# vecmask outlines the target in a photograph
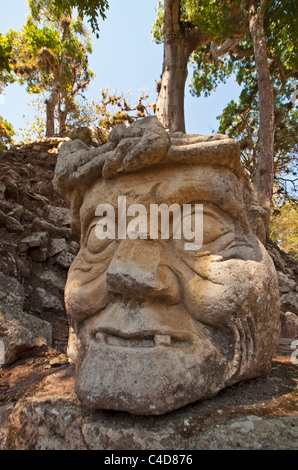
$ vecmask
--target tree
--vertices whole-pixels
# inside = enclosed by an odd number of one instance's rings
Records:
[[[282,191],[286,197],[290,194],[286,187],[293,187],[294,175],[288,177],[288,185],[285,184],[285,172],[289,175],[294,169],[294,161],[297,150],[297,110],[291,99],[292,94],[291,87],[298,70],[297,56],[294,52],[297,47],[297,24],[296,5],[293,0],[281,2],[271,2],[258,9],[258,20],[262,24],[257,26],[262,35],[262,41],[253,38],[253,34],[247,33],[239,43],[226,46],[197,49],[194,55],[195,70],[191,85],[193,94],[199,96],[203,93],[207,95],[234,72],[238,84],[243,87],[238,103],[231,101],[221,114],[219,131],[227,133],[240,141],[243,160],[258,191],[260,199],[269,209],[272,198],[273,187],[278,194]],[[256,51],[262,45],[263,63],[256,66],[258,59]]]
[[[68,129],[75,127],[81,127],[91,125],[96,126],[103,129],[110,130],[119,124],[130,125],[136,120],[149,115],[155,107],[155,104],[150,104],[146,101],[150,98],[144,91],[138,98],[133,106],[130,102],[129,97],[124,94],[124,92],[116,92],[107,88],[101,91],[101,95],[99,100],[93,100],[87,103],[80,102],[77,108],[70,116],[70,118],[67,124]]]
[[[208,93],[215,88],[218,82],[223,81],[235,70],[234,61],[236,56],[242,69],[242,75],[245,75],[245,63],[253,60],[255,72],[254,79],[245,90],[246,101],[253,100],[257,95],[258,130],[258,134],[255,144],[254,184],[261,202],[267,209],[268,218],[267,223],[268,227],[272,198],[274,174],[274,146],[275,128],[274,101],[276,97],[271,72],[272,62],[279,62],[279,68],[282,68],[282,59],[275,52],[283,47],[284,25],[293,32],[295,19],[294,1],[277,2],[249,0],[245,1],[231,0],[227,2],[217,1],[208,2],[196,0],[164,1],[164,10],[160,8],[154,31],[157,40],[164,39],[164,66],[157,106],[160,119],[170,130],[186,131],[181,117],[177,126],[173,119],[174,115],[184,114],[181,106],[184,96],[184,86],[179,88],[180,102],[174,91],[170,92],[170,87],[163,86],[165,81],[169,81],[166,75],[170,73],[172,82],[180,83],[179,72],[175,66],[175,57],[171,52],[176,32],[191,31],[201,32],[202,42],[199,46],[189,40],[187,45],[193,45],[193,57],[199,70],[193,81],[197,87],[196,91],[198,95],[203,91]],[[174,6],[176,14],[175,29],[172,28],[167,17],[171,19],[171,13]],[[174,57],[174,61],[168,67],[166,57]],[[274,49],[274,34],[278,29],[280,34],[276,40]],[[285,78],[280,81],[282,87]],[[245,113],[241,116],[245,122]],[[273,60],[272,54],[277,56]],[[188,36],[184,34],[184,40]]]
[[[187,67],[191,54],[199,48],[212,45],[214,40],[224,40],[233,32],[233,41],[237,38],[242,37],[247,28],[247,22],[243,21],[241,6],[242,2],[228,2],[221,0],[216,1],[196,0],[166,0],[159,2],[157,18],[154,25],[153,34],[157,42],[164,42],[164,52],[162,74],[156,108],[156,113],[164,126],[171,131],[180,131],[185,132],[184,105],[184,93],[187,74]]]
[[[106,17],[105,11],[109,8],[108,0],[53,0],[53,5],[56,10],[58,14],[66,13],[70,14],[74,8],[77,8],[79,16],[82,20],[85,16],[90,23],[93,31],[98,36],[99,27],[98,20],[98,16],[99,14],[104,21]],[[44,0],[38,0],[37,3],[40,3]],[[37,4],[37,10],[39,7]]]
[[[68,114],[76,107],[75,99],[87,86],[94,75],[88,67],[88,56],[92,51],[91,42],[81,19],[73,20],[70,14],[64,15],[57,11],[50,0],[29,0],[31,14],[21,32],[8,31],[7,35],[10,39],[13,49],[13,70],[20,79],[21,83],[26,83],[28,92],[43,95],[45,99],[46,109],[46,136],[55,135],[55,120],[57,117],[59,133],[63,132]]]
[[[162,33],[159,31],[159,40],[163,37],[164,47],[164,52],[162,74],[161,82],[159,86],[159,93],[156,105],[156,114],[166,129],[185,132],[184,101],[184,92],[187,75],[187,66],[191,54],[195,49],[209,41],[209,36],[195,25],[187,21],[182,21],[181,10],[181,0],[164,0],[164,10],[160,1],[160,9],[159,20],[156,26],[164,26]],[[155,35],[158,36],[158,33],[155,27]]]
[[[0,32],[0,96],[4,93],[5,87],[7,84],[13,81],[10,65],[12,49],[10,45],[6,40],[4,36]],[[12,138],[15,133],[11,124],[0,115],[0,154],[6,147],[6,146],[12,142]]]
[[[254,182],[261,203],[268,207],[268,226],[269,222],[273,188],[274,170],[274,106],[273,87],[270,75],[264,25],[264,17],[267,0],[261,0],[259,7],[256,1],[251,1],[249,7],[249,28],[253,43],[256,71],[258,86],[259,112],[258,152],[258,162],[255,175]]]
[[[0,117],[0,153],[7,148],[5,147],[12,142],[12,138],[15,133],[11,124],[1,116]]]
[[[10,45],[5,40],[4,36],[0,33],[0,71],[1,83],[2,81],[2,84],[6,74],[10,72],[10,67],[11,53],[12,49]]]
[[[284,251],[297,258],[298,260],[298,206],[293,206],[288,202],[278,209],[275,209],[273,217],[271,222],[270,229],[270,236],[271,240],[278,244],[279,247]]]

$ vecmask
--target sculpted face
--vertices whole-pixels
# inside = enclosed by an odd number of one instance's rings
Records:
[[[222,388],[246,378],[254,377],[266,370],[274,352],[279,335],[277,280],[272,261],[250,227],[243,197],[243,184],[230,169],[215,169],[209,166],[170,165],[165,167],[116,176],[111,179],[98,178],[84,193],[80,210],[81,232],[81,248],[69,271],[65,294],[65,302],[71,325],[69,355],[77,369],[76,390],[81,401],[90,408],[120,410],[138,414],[161,414],[213,395]],[[150,204],[172,204],[203,204],[203,244],[199,250],[185,250],[185,239],[149,239]],[[117,239],[117,208],[119,195],[126,196],[127,205],[142,204],[148,210],[147,239]],[[101,218],[94,215],[98,204],[109,204],[116,209],[116,239],[99,240],[96,234],[96,225]],[[126,217],[128,222],[134,217]]]

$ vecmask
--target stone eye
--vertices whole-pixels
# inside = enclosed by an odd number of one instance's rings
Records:
[[[203,244],[205,245],[213,242],[218,239],[222,236],[230,232],[232,232],[232,230],[224,221],[220,221],[215,218],[207,213],[204,213],[203,220]]]
[[[102,252],[103,250],[109,246],[109,244],[114,240],[107,238],[103,239],[99,239],[96,233],[96,223],[93,223],[91,227],[89,228],[86,239],[86,246],[89,252],[94,253],[94,254]]]

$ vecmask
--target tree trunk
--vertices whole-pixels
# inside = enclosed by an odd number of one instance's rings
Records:
[[[55,135],[55,102],[51,99],[46,102],[46,137],[49,137]]]
[[[59,101],[59,97],[61,86],[61,81],[65,56],[65,51],[63,51],[56,70],[54,72],[55,79],[50,98],[46,103],[46,135],[47,137],[55,135],[55,109]],[[70,18],[66,18],[62,25],[63,30],[62,33],[61,43],[63,44],[65,42],[69,28],[71,20]]]
[[[187,68],[190,55],[199,46],[207,42],[207,35],[203,33],[197,27],[189,25],[187,27],[180,22],[180,0],[165,0],[165,29],[164,46],[163,69],[160,90],[156,106],[156,115],[162,123],[165,128],[171,131],[180,131],[185,132],[184,99],[185,85],[188,73]]]
[[[59,123],[59,135],[63,134],[65,132],[66,128],[66,121],[69,111],[67,107],[63,110],[59,110],[59,117],[58,115]]]
[[[259,129],[257,154],[258,154],[255,178],[254,183],[260,202],[268,208],[268,226],[272,201],[274,170],[274,136],[275,132],[274,121],[274,100],[273,87],[270,75],[267,53],[266,41],[264,29],[264,23],[265,1],[262,0],[258,11],[253,1],[250,10],[250,20],[249,25],[254,47],[255,62],[258,85],[259,105]]]
[[[172,41],[166,40],[164,47],[164,60],[162,78],[160,91],[156,106],[156,113],[165,128],[174,131],[180,131],[185,132],[184,96],[186,79],[187,77],[187,66],[189,58],[189,53],[187,48],[179,38],[171,40]]]

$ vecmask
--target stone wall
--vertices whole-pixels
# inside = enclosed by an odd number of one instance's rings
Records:
[[[33,354],[48,347],[53,347],[62,352],[66,350],[68,331],[68,323],[64,306],[64,287],[68,269],[79,248],[78,239],[72,234],[70,213],[63,199],[54,192],[52,182],[58,148],[63,139],[47,139],[38,144],[25,146],[19,149],[4,152],[0,158],[0,270],[1,274],[0,291],[0,339],[4,341],[5,353],[4,362],[8,364],[28,354]],[[13,341],[13,337],[19,339]]]
[[[278,353],[285,355],[290,355],[296,347],[293,343],[298,337],[298,260],[283,252],[275,245],[270,242],[267,245],[267,249],[274,262],[277,272],[279,283],[281,310],[281,336],[278,348]]]

